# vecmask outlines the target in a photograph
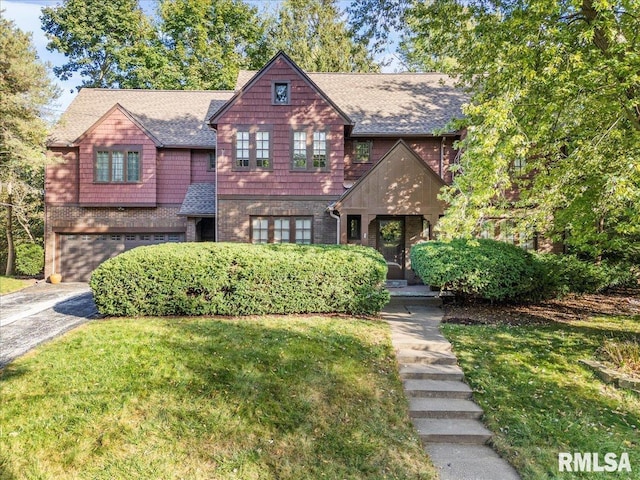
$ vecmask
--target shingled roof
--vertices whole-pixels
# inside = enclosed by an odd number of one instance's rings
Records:
[[[112,89],[102,89],[82,88],[76,97],[62,116],[49,138],[48,146],[67,146],[71,145],[118,103],[123,108],[146,130],[165,147],[173,146],[201,148],[212,147],[216,145],[216,134],[206,122],[234,93],[230,91],[200,91]]]
[[[216,212],[216,204],[215,185],[207,183],[190,184],[178,214],[180,216],[215,216]]]
[[[352,135],[357,136],[379,136],[418,135],[432,134],[444,128],[451,119],[462,117],[462,105],[469,99],[464,91],[456,87],[453,79],[446,75],[433,73],[372,73],[307,73],[310,79],[355,122]],[[244,70],[239,73],[236,89],[242,88],[257,72]]]

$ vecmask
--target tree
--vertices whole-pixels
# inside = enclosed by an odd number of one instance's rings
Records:
[[[411,33],[404,43],[413,63],[424,69],[439,69],[456,76],[470,94],[464,120],[453,125],[467,130],[461,148],[460,168],[452,186],[442,194],[450,206],[440,226],[447,236],[476,235],[488,218],[515,216],[517,230],[542,233],[558,239],[562,237],[576,252],[591,256],[626,257],[640,262],[640,55],[640,36],[637,32],[640,21],[640,3],[636,0],[597,2],[590,0],[532,0],[528,2],[493,0],[438,0],[412,3],[393,0],[389,3],[400,6]],[[521,175],[513,169],[527,163]],[[514,188],[521,190],[516,200],[511,193]],[[359,5],[379,0],[356,0]]]
[[[0,201],[6,212],[2,224],[4,228],[7,245],[6,274],[13,275],[15,265],[14,234],[14,220],[17,220],[26,235],[33,241],[32,222],[42,211],[43,170],[45,160],[44,147],[47,131],[47,125],[43,118],[42,109],[57,96],[57,92],[47,75],[47,67],[39,61],[29,35],[19,30],[14,23],[0,17]]]
[[[80,87],[94,87],[147,88],[162,82],[164,76],[168,74],[166,62],[162,56],[156,32],[149,19],[139,6],[138,0],[115,0],[107,2],[99,0],[66,0],[60,5],[43,8],[41,19],[43,29],[49,39],[48,50],[52,51],[56,50],[66,55],[69,60],[63,65],[54,68],[54,72],[61,80],[68,80],[75,73],[79,73],[83,79]]]
[[[269,32],[270,41],[274,51],[283,50],[304,70],[319,72],[374,72],[379,70],[379,65],[375,62],[364,44],[355,42],[334,0],[285,0],[281,6]]]
[[[239,68],[257,68],[267,60],[264,42],[264,26],[258,15],[257,9],[239,0],[162,0],[159,5],[160,29],[164,46],[164,52],[172,69],[176,72],[175,85],[168,88],[207,89],[234,88]]]

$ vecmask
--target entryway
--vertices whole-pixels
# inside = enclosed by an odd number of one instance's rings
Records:
[[[379,217],[377,220],[377,237],[376,248],[383,256],[387,262],[388,270],[387,279],[392,280],[399,280],[405,278],[405,222],[403,217]]]

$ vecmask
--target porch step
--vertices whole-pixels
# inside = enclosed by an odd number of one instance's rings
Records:
[[[421,419],[413,419],[414,426],[415,426],[421,439],[425,442],[442,443],[484,444],[491,438],[492,433],[484,427],[482,423],[478,420],[468,419],[455,419],[455,421],[448,419]]]
[[[483,415],[483,410],[476,404],[472,401],[464,399],[440,398],[429,398],[409,397],[410,416],[413,418],[423,418],[478,419]]]
[[[461,381],[464,377],[463,372],[459,366],[455,365],[435,365],[414,364],[410,365],[402,365],[399,370],[400,376],[403,380],[440,380]]]
[[[410,349],[397,350],[396,355],[399,364],[420,364],[443,365],[457,365],[457,358],[449,352],[438,352]]]
[[[435,398],[464,399],[471,399],[472,395],[472,390],[468,385],[460,381],[438,380],[404,380],[403,383],[406,394],[410,397]]]
[[[386,287],[389,288],[402,288],[407,287],[408,283],[407,284],[407,280],[386,280]]]
[[[394,342],[394,346],[397,350],[404,351],[409,351],[413,350],[418,351],[441,352],[451,352],[452,348],[451,344],[443,337],[442,339],[428,340],[414,340],[410,338],[403,339],[401,338]]]

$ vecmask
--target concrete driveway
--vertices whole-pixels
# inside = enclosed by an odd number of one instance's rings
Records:
[[[33,286],[14,293],[0,296],[0,369],[12,361],[40,344],[58,336],[65,332],[98,316],[91,292],[87,283],[64,283],[56,285],[41,282]]]

